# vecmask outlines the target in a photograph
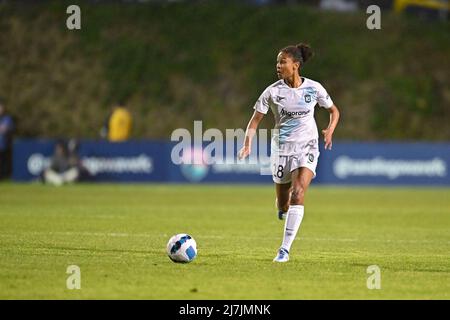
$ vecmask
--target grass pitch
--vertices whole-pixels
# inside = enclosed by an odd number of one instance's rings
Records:
[[[282,240],[283,222],[277,220],[274,205],[274,187],[268,186],[123,185],[77,185],[58,188],[48,186],[2,183],[0,187],[0,299],[450,299],[450,190],[443,188],[353,188],[312,186],[308,192],[303,223],[291,251],[291,261],[286,264],[274,264],[272,260]],[[165,249],[168,239],[175,233],[189,233],[197,240],[199,256],[191,264],[175,264],[166,256]],[[81,290],[69,290],[66,286],[68,265],[78,265],[81,271]],[[381,289],[368,290],[367,285],[367,267],[375,264],[381,269]]]

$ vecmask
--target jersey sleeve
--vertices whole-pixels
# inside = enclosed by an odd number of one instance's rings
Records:
[[[266,114],[267,114],[268,111],[270,107],[270,103],[271,97],[270,92],[268,87],[261,95],[256,102],[253,108],[255,110],[261,113]]]
[[[320,107],[327,108],[327,109],[332,107],[334,103],[324,87],[320,84],[318,84],[317,87],[318,92],[317,93],[317,100]]]

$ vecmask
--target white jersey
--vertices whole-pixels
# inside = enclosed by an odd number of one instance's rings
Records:
[[[275,131],[272,136],[272,150],[279,152],[280,155],[292,155],[298,153],[306,144],[318,144],[318,132],[316,123],[314,117],[314,109],[317,102],[321,107],[328,108],[333,107],[333,102],[325,89],[320,83],[307,78],[302,77],[302,83],[300,87],[296,88],[292,88],[285,83],[284,80],[279,80],[265,89],[255,104],[254,109],[259,112],[265,114],[271,109],[275,118]]]

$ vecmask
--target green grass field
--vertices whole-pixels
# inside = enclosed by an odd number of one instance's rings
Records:
[[[291,260],[286,264],[274,264],[272,260],[281,241],[283,224],[275,216],[273,186],[109,185],[77,185],[58,188],[48,186],[2,183],[0,187],[0,299],[450,299],[450,190],[443,188],[346,188],[312,186],[307,195],[305,215],[299,234],[291,250]],[[184,232],[191,234],[198,242],[198,257],[191,264],[174,264],[165,254],[166,243],[171,235]],[[69,290],[66,286],[68,265],[78,265],[81,271],[81,290]],[[381,271],[381,290],[369,290],[366,285],[369,265],[378,265]]]

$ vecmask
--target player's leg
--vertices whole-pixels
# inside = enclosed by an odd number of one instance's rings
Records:
[[[278,210],[278,219],[283,220],[286,216],[289,208],[290,202],[291,187],[291,183],[290,182],[288,183],[281,184],[279,183],[275,183],[276,193],[276,207]]]
[[[280,262],[287,262],[289,259],[289,252],[303,218],[304,212],[304,201],[306,192],[314,176],[314,172],[305,167],[301,167],[292,172],[292,189],[289,208],[286,219],[284,230],[283,242],[277,256],[273,261]]]
[[[299,155],[290,157],[288,163],[290,168],[291,176],[291,193],[290,204],[285,223],[283,241],[277,256],[273,261],[281,262],[285,262],[289,260],[289,251],[298,231],[304,215],[304,205],[305,195],[312,179],[315,177],[315,173],[320,153],[318,149],[317,140],[313,138],[305,147],[303,151]]]
[[[275,205],[277,209],[278,218],[282,220],[285,216],[289,206],[290,189],[291,181],[290,164],[287,156],[271,155],[271,159],[272,177],[275,184],[276,192],[276,201]]]
[[[297,233],[303,218],[304,212],[304,201],[306,192],[315,173],[308,168],[302,167],[294,170],[292,173],[292,189],[289,208],[286,219],[284,230],[283,242],[277,256],[275,257],[274,261],[279,262],[287,262],[289,259],[289,252]]]
[[[305,167],[301,167],[293,171],[292,176],[292,191],[290,201],[290,205],[304,205],[304,200],[306,192],[311,182],[314,177],[314,172],[310,169]]]

